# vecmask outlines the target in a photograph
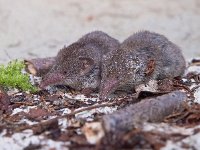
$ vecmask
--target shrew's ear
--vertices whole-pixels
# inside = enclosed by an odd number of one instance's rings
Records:
[[[88,57],[79,57],[79,59],[81,63],[81,68],[80,75],[85,75],[89,72],[94,68],[95,64],[93,59]]]
[[[154,72],[155,68],[155,60],[154,59],[150,59],[147,64],[147,67],[145,71],[145,75],[148,76],[152,74]]]

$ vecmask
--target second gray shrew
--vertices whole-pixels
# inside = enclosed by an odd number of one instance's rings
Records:
[[[49,85],[59,85],[57,84],[67,85],[76,90],[92,89],[94,91],[99,91],[100,95],[100,99],[106,99],[112,93],[118,89],[134,89],[141,84],[146,84],[151,80],[173,79],[175,77],[181,76],[184,72],[186,65],[185,60],[179,47],[170,41],[164,36],[153,32],[145,31],[137,32],[129,37],[120,44],[117,40],[111,37],[105,33],[100,31],[95,31],[85,35],[76,42],[60,50],[56,58],[56,62],[50,71],[46,74],[39,87],[44,88]]]

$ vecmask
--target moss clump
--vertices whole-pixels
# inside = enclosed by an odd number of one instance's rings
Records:
[[[25,66],[23,61],[15,60],[16,61],[12,61],[6,66],[4,65],[0,65],[0,86],[2,86],[6,88],[16,88],[25,91],[36,92],[37,90],[37,88],[33,86],[30,82],[30,80],[28,74],[23,74],[22,72],[22,68],[23,70]]]

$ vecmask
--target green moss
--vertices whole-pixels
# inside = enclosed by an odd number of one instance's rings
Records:
[[[33,86],[30,82],[30,80],[28,74],[21,73],[23,68],[24,70],[25,66],[23,61],[15,60],[13,61],[11,61],[7,66],[3,65],[0,65],[0,85],[6,88],[16,88],[25,91],[36,92],[37,90],[37,88]]]

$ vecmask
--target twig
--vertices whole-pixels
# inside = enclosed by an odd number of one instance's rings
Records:
[[[70,113],[60,117],[63,118],[68,116],[72,116],[78,113],[85,111],[94,109],[102,107],[109,107],[114,105],[115,104],[117,103],[115,102],[111,103],[107,103],[95,105],[83,108]]]
[[[182,108],[182,104],[187,98],[187,97],[186,93],[179,91],[175,91],[164,95],[152,98],[145,99],[133,105],[128,106],[111,114],[103,116],[103,122],[104,129],[108,132],[116,133],[117,132],[123,132],[131,129],[135,127],[135,126],[139,126],[144,122],[158,122],[163,121],[164,118],[174,112],[174,110]]]

